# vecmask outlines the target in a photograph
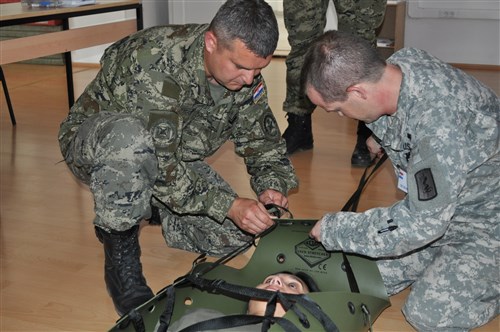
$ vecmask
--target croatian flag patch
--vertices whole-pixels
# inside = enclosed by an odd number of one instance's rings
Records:
[[[261,97],[264,93],[264,86],[263,82],[260,82],[256,88],[254,89],[253,94],[253,100],[255,104]]]

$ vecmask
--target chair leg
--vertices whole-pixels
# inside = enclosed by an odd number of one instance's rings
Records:
[[[12,125],[16,126],[16,121],[13,109],[8,90],[7,85],[3,71],[2,67],[0,65],[0,80],[2,81],[2,85],[4,92],[8,108],[11,121]]]

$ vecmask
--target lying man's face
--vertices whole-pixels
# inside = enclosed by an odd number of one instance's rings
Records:
[[[256,286],[256,288],[272,291],[280,291],[281,293],[298,294],[304,294],[310,292],[306,285],[301,279],[294,275],[285,273],[279,273],[266,277],[262,283]],[[248,314],[255,315],[264,316],[267,304],[267,302],[263,300],[255,300],[251,299],[248,304]],[[276,317],[283,317],[286,312],[280,303],[277,303],[276,309],[274,315]]]

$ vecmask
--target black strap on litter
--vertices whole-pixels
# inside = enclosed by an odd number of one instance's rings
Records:
[[[285,293],[279,292],[275,292],[272,297],[268,301],[266,309],[266,314],[265,312],[266,317],[273,317],[276,309],[277,302],[280,302],[285,310],[294,312],[297,316],[303,327],[310,328],[310,323],[305,314],[296,306],[294,302],[290,301],[287,297],[283,295]]]
[[[132,309],[128,314],[128,316],[130,319],[133,325],[136,332],[146,332],[144,322],[142,316],[136,309]]]
[[[164,312],[161,315],[159,319],[159,326],[157,332],[166,332],[170,323],[172,315],[174,310],[175,296],[175,290],[174,285],[170,285],[165,291],[165,295],[167,298]]]
[[[358,187],[341,210],[342,211],[347,211],[356,212],[357,208],[362,192],[365,186],[370,178],[376,171],[385,161],[387,158],[387,154],[384,153],[380,159],[377,162],[369,174],[368,175],[369,166],[365,169],[363,174],[359,182]]]
[[[281,218],[285,213],[289,215],[288,219],[292,219],[294,218],[292,213],[288,209],[284,207],[273,203],[268,203],[270,204],[266,204],[265,207],[269,214],[270,214],[278,218]]]
[[[262,331],[267,331],[272,324],[277,324],[281,326],[285,332],[301,332],[301,329],[295,326],[292,322],[287,319],[279,317],[274,317],[270,318],[265,316],[259,316],[243,314],[238,315],[224,316],[203,321],[189,326],[181,330],[180,332],[192,332],[233,328],[250,325],[254,325],[262,323]]]
[[[213,280],[197,277],[199,276],[191,275],[186,277],[192,284],[203,290],[210,292],[214,292],[234,297],[244,297],[248,299],[255,298],[267,300],[275,306],[277,300],[282,304],[285,310],[292,309],[297,315],[301,324],[306,328],[310,326],[306,316],[299,309],[295,304],[299,304],[321,323],[325,331],[334,332],[339,330],[330,317],[324,313],[320,306],[305,294],[287,294],[279,292],[269,291],[255,288],[232,284],[220,279]],[[268,304],[269,316],[274,313],[274,308],[270,309]],[[273,317],[267,319],[274,318],[279,325],[278,319]],[[226,327],[231,327],[227,325]]]
[[[347,255],[342,251],[343,262],[343,266],[345,270],[350,288],[351,292],[356,293],[360,293],[358,284],[357,283],[354,273],[348,259]]]
[[[245,297],[248,301],[251,298],[262,298],[262,294],[269,295],[268,304],[266,308],[266,314],[263,316],[248,315],[242,314],[224,316],[199,322],[185,328],[180,332],[189,332],[210,330],[232,328],[262,323],[262,331],[267,331],[274,320],[270,320],[275,310],[277,298],[276,294],[266,294],[269,292],[241,286],[231,285],[231,294],[237,293],[239,298]],[[227,287],[224,286],[225,281],[219,279],[215,280],[210,280],[189,275],[188,279],[196,286],[204,291],[212,293],[223,293],[228,296]],[[291,323],[284,323],[289,329],[286,331],[301,331]]]
[[[358,187],[341,210],[344,212],[348,211],[355,212],[357,208],[362,192],[365,186],[370,178],[379,167],[384,163],[387,158],[387,154],[384,153],[367,176],[368,170],[370,167],[365,168],[364,172],[359,182]],[[350,264],[347,256],[343,250],[342,252],[343,262],[343,266],[345,270],[350,288],[351,292],[359,293],[359,287],[355,277],[354,273]]]
[[[260,331],[264,332],[268,331],[271,325],[271,323],[275,323],[279,325],[283,328],[284,331],[291,332],[300,332],[301,330],[295,326],[292,322],[285,318],[281,317],[265,317],[263,324],[262,330]]]

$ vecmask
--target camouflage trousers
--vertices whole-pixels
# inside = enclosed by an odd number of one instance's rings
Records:
[[[158,162],[152,138],[141,120],[127,114],[106,112],[100,112],[87,119],[79,128],[67,151],[67,164],[74,175],[88,186],[93,194],[95,215],[94,224],[106,230],[124,231],[136,225],[144,219],[149,219],[152,214],[151,204],[158,171]],[[162,232],[168,245],[180,249],[217,256],[223,255],[246,243],[252,238],[236,227],[232,221],[226,218],[222,224],[206,216],[196,215],[179,215],[157,201],[162,219]],[[202,173],[215,185],[222,186],[232,191],[229,185],[206,163],[199,161],[190,164]]]
[[[199,253],[205,253],[211,256],[222,256],[233,251],[247,243],[253,239],[253,237],[243,232],[229,219],[225,218],[222,224],[219,223],[207,216],[193,215],[181,215],[174,212],[158,201],[153,201],[154,206],[159,206],[162,223],[162,231],[167,244],[171,247]],[[223,187],[227,192],[234,192],[226,181],[207,164],[201,161],[191,163],[192,167],[196,168],[199,174],[204,174],[206,179],[215,185]]]
[[[310,114],[316,107],[301,93],[300,80],[300,73],[309,44],[323,33],[326,25],[326,16],[329,0],[283,0],[283,7],[284,22],[288,33],[288,39],[291,49],[286,59],[287,70],[286,75],[286,97],[282,107],[285,112],[300,115]],[[369,40],[375,47],[376,43],[376,29],[382,24],[385,14],[386,0],[333,0],[338,18],[338,30],[354,34]]]
[[[411,291],[402,310],[408,322],[419,331],[468,331],[486,323],[499,314],[498,264],[490,249],[482,248],[474,253],[468,244],[453,246],[430,247],[402,258],[378,261],[379,268],[389,294],[393,295],[410,286]]]

